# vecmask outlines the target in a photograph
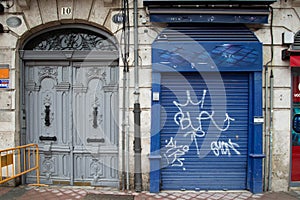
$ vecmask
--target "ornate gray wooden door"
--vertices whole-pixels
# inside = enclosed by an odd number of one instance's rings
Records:
[[[58,51],[24,51],[23,56],[25,73],[24,78],[24,113],[25,123],[23,137],[24,143],[37,143],[40,148],[40,161],[41,183],[51,184],[86,185],[109,186],[118,186],[118,67],[117,63],[112,62],[108,62],[109,56],[102,60],[100,59],[103,52],[98,52],[95,56],[91,55],[86,55],[77,51],[62,51],[62,49],[54,49]],[[30,173],[26,178],[26,183],[35,183],[36,180],[35,173]],[[84,61],[80,58],[89,56],[92,57]],[[44,41],[36,44],[39,48]],[[72,29],[69,35],[74,33]],[[70,57],[67,59],[62,59],[65,57]]]
[[[50,62],[43,64],[32,63],[28,62],[25,67],[26,79],[25,83],[26,93],[25,99],[26,105],[26,143],[39,143],[41,158],[41,177],[43,182],[53,184],[72,184],[72,182],[84,184],[101,185],[116,185],[118,181],[117,169],[118,169],[117,161],[118,157],[117,140],[117,107],[118,103],[117,74],[117,67],[105,67],[90,63],[87,67],[83,63],[65,62],[58,64]],[[32,182],[30,176],[28,176],[28,182]]]

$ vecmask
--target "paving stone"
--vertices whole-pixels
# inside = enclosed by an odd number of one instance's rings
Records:
[[[238,194],[230,193],[228,194],[226,194],[225,197],[232,198],[232,199],[238,196]]]
[[[187,194],[184,195],[181,196],[181,197],[187,200],[193,198]]]
[[[255,195],[250,198],[254,199],[261,199],[261,196],[257,196]]]
[[[205,193],[198,195],[198,197],[203,198],[207,198],[211,196],[211,194]]]
[[[182,195],[182,193],[174,193],[173,195],[177,196],[178,197]]]
[[[228,197],[229,196],[225,196],[221,198],[223,199],[221,200],[234,200],[236,198]]]
[[[62,193],[69,194],[73,192],[71,190],[67,190]]]
[[[244,195],[240,195],[236,198],[245,199],[249,198],[249,197]]]
[[[217,194],[214,194],[210,197],[216,199],[221,199],[219,198],[224,197],[224,195],[216,193]]]
[[[194,197],[195,197],[199,194],[197,193],[198,194],[195,193],[189,193],[189,196]]]
[[[208,198],[211,200],[218,200],[220,198],[218,197],[212,196]]]
[[[244,200],[249,198],[246,197],[240,197],[240,196],[234,199],[235,200]]]
[[[93,191],[89,193],[96,194],[102,194],[102,192],[100,191]],[[113,194],[113,192],[112,192],[108,194]]]
[[[85,191],[79,191],[78,194],[87,194],[87,192]]]
[[[157,194],[156,193],[152,193],[149,192],[145,193],[145,194],[149,196],[153,196]]]
[[[243,194],[239,194],[238,197],[248,198],[252,196],[252,194],[250,195],[246,195],[242,193]]]
[[[159,193],[159,195],[165,197],[169,195],[169,194],[162,192],[163,193]]]
[[[258,199],[262,197],[264,195],[260,194],[255,194],[257,195],[252,195],[251,198]]]
[[[250,197],[254,194],[251,193],[242,193],[241,196]]]

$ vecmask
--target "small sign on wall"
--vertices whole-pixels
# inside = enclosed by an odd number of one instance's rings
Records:
[[[9,68],[0,68],[0,88],[9,88]]]
[[[0,79],[9,79],[9,68],[0,68]]]
[[[0,88],[9,88],[9,80],[7,79],[0,79]]]
[[[72,14],[72,7],[62,7],[61,10],[61,15],[64,16],[71,16]]]

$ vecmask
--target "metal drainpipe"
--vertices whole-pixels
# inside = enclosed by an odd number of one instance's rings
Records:
[[[268,191],[268,183],[267,185],[268,180],[268,176],[266,176],[270,173],[267,171],[268,167],[268,139],[267,139],[269,131],[269,127],[268,106],[268,65],[266,65],[265,70],[265,81],[264,79],[265,85],[265,119],[264,124],[265,122],[265,127],[264,134],[265,132],[264,143],[264,153],[266,157],[265,156],[264,165],[264,191]]]
[[[126,132],[125,136],[126,144],[126,178],[126,189],[128,190],[130,189],[130,185],[129,168],[129,154],[130,150],[129,139],[130,141],[129,136],[130,135],[129,132],[130,125],[129,120],[129,105],[130,99],[129,101],[129,97],[130,79],[129,72],[128,70],[126,74],[127,76],[126,94]]]
[[[134,166],[135,170],[134,175],[134,184],[136,192],[140,192],[142,191],[142,187],[141,156],[141,143],[140,122],[140,114],[141,112],[139,100],[139,71],[138,67],[139,63],[138,64],[139,59],[138,50],[138,1],[134,0],[134,73],[135,89],[134,93],[135,97],[134,110],[133,109],[134,115],[134,157],[135,161]]]
[[[273,61],[274,51],[273,47],[274,49],[273,24],[273,9],[270,5],[269,7],[271,15],[270,24],[271,45],[271,58],[269,62],[267,62],[265,70],[265,118],[266,116],[265,123],[265,156],[266,154],[264,165],[264,178],[265,176],[264,183],[264,191],[266,191],[270,190],[270,185],[272,184],[268,182],[271,181],[272,177],[272,173],[270,170],[272,169],[271,164],[272,166],[272,158],[270,150],[270,146],[271,146],[270,142],[272,142],[270,127],[271,121],[272,121],[271,116],[270,116],[269,117],[268,106],[268,101],[273,104],[271,101],[271,98],[273,102],[273,98],[271,95],[269,100],[268,91],[268,80],[267,82],[268,76],[268,67],[270,63],[271,65]],[[270,106],[270,114],[271,115],[273,111]],[[271,70],[272,74],[269,77],[273,79],[273,73]],[[273,95],[272,90],[269,92]],[[267,166],[268,168],[268,172],[266,172],[267,170]],[[266,138],[269,137],[269,140]],[[274,80],[270,81],[270,83]]]
[[[273,143],[272,139],[273,131],[273,96],[274,90],[273,92],[274,84],[274,80],[273,71],[271,68],[270,79],[270,106],[269,115],[270,119],[269,128],[269,164],[268,162],[269,167],[268,186],[268,190],[271,191],[272,189],[272,149]]]
[[[124,66],[123,75],[123,97],[122,108],[123,106],[122,115],[122,190],[125,190],[126,185],[125,183],[126,179],[125,160],[125,126],[126,128],[125,115],[126,113],[125,108],[126,90],[125,86],[126,84],[126,70]]]
[[[129,163],[128,165],[129,155],[128,146],[129,124],[128,120],[129,116],[128,109],[129,111],[128,99],[129,93],[128,95],[129,77],[129,67],[128,63],[129,53],[129,37],[130,39],[129,32],[129,20],[128,1],[123,0],[123,14],[124,20],[123,18],[124,49],[124,54],[122,58],[123,60],[124,65],[123,76],[123,103],[122,124],[122,174],[123,190],[128,189],[129,187]]]

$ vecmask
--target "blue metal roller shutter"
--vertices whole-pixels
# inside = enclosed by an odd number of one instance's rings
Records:
[[[161,189],[166,190],[221,190],[233,190],[246,189],[248,146],[249,112],[249,73],[222,73],[221,75],[225,90],[225,96],[222,87],[219,87],[220,83],[220,79],[214,72],[200,73],[161,73],[161,129],[160,133],[161,153],[162,158],[161,165]]]

